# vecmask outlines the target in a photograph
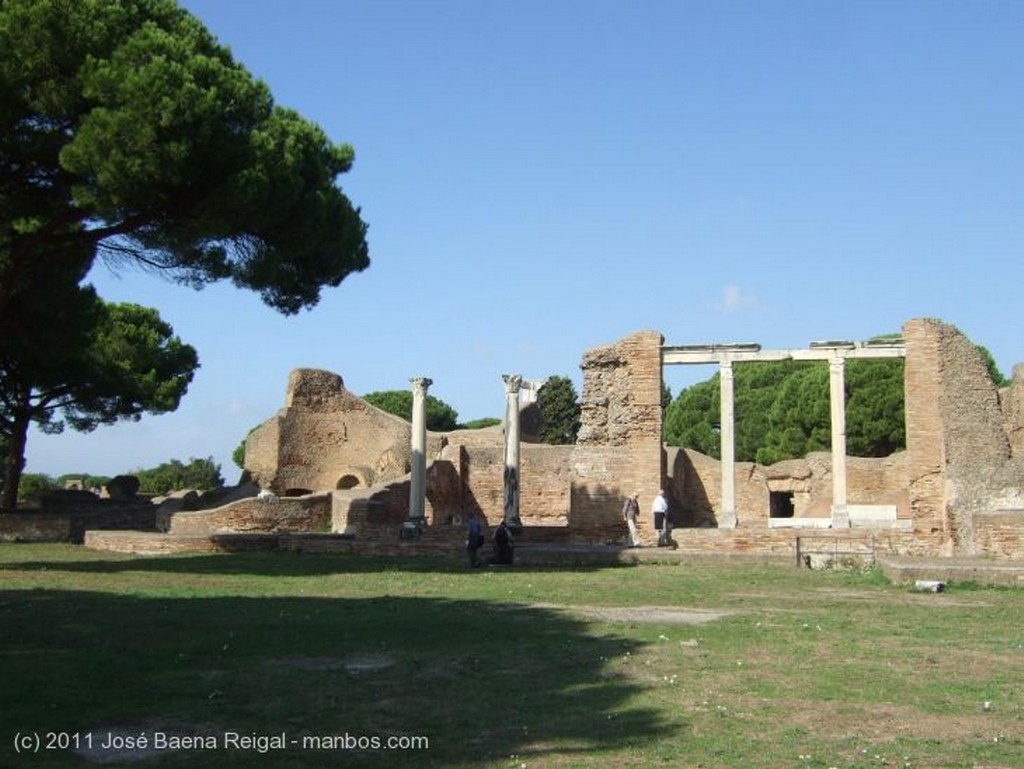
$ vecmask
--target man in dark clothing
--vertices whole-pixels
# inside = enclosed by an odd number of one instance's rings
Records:
[[[493,546],[495,555],[494,562],[498,564],[512,565],[514,561],[514,544],[512,535],[503,519],[495,530],[493,538]]]

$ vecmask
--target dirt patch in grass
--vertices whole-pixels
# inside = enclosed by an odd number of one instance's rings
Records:
[[[816,588],[805,593],[794,592],[788,594],[761,592],[732,592],[724,594],[726,598],[746,603],[751,602],[759,603],[763,608],[781,612],[792,612],[791,604],[806,604],[808,598],[826,597],[831,600],[850,601],[851,603],[870,604],[884,600],[886,605],[918,606],[931,606],[937,608],[990,608],[993,603],[971,597],[951,595],[948,591],[942,593],[911,591],[901,594],[886,594],[883,599],[877,594],[860,590],[832,588]],[[802,606],[797,610],[803,610]]]
[[[611,606],[562,606],[546,604],[531,604],[532,607],[564,611],[589,619],[607,622],[626,623],[671,624],[700,625],[718,620],[737,613],[733,611],[670,607],[642,606],[619,607]]]

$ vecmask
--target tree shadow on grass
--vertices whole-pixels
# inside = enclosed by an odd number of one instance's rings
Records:
[[[14,559],[0,561],[0,570],[43,571],[57,570],[90,573],[155,572],[208,574],[246,574],[268,576],[309,576],[347,573],[360,574],[388,571],[416,573],[459,573],[467,571],[466,558],[463,552],[454,553],[451,558],[437,555],[395,556],[379,556],[352,554],[333,554],[272,551],[184,555],[126,556],[115,558],[97,558],[98,552],[83,549],[78,552],[85,557],[66,560],[57,557],[51,560],[21,561]],[[531,565],[515,565],[516,570],[533,572],[558,571],[590,572],[607,569],[609,565],[566,564],[555,566]],[[626,568],[632,564],[615,564],[615,568]]]
[[[585,621],[543,608],[469,600],[381,597],[362,599],[220,597],[166,599],[61,590],[0,591],[0,627],[6,628],[0,655],[5,680],[0,695],[0,716],[9,733],[0,744],[0,766],[22,765],[11,744],[14,734],[55,730],[93,734],[97,740],[111,729],[133,730],[137,734],[203,734],[217,740],[216,748],[170,751],[146,757],[143,765],[243,767],[402,766],[466,767],[550,760],[566,765],[586,764],[594,752],[643,747],[671,732],[683,737],[685,726],[633,701],[643,686],[628,675],[628,660],[642,644],[623,635],[594,635]],[[426,737],[429,748],[398,753],[384,749],[338,750],[342,736],[354,738]],[[225,731],[248,735],[286,735],[285,748],[261,753],[225,747]],[[81,766],[83,757],[64,751],[45,751],[32,757],[31,766]]]

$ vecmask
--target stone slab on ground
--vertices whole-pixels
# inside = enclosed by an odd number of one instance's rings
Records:
[[[893,584],[910,584],[920,581],[938,581],[951,584],[962,583],[973,583],[985,585],[1024,587],[1024,560],[997,560],[989,558],[938,557],[931,558],[877,555],[876,564]]]

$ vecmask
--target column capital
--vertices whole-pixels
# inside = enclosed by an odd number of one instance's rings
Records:
[[[429,387],[433,382],[430,378],[424,377],[416,377],[409,380],[414,390],[425,393]]]
[[[506,374],[502,376],[505,386],[505,390],[507,394],[511,394],[518,393],[521,387],[523,378],[522,375],[516,374]]]

